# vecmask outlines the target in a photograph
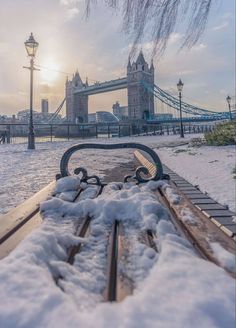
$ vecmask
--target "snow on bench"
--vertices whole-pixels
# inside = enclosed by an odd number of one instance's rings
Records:
[[[210,321],[223,326],[233,326],[234,294],[234,279],[218,266],[201,258],[191,244],[177,232],[172,222],[171,213],[161,197],[160,190],[164,190],[176,205],[181,205],[178,195],[162,178],[163,174],[162,164],[152,150],[147,152],[155,164],[155,169],[151,172],[146,168],[139,167],[133,175],[125,176],[125,182],[104,184],[99,177],[88,175],[86,170],[81,168],[74,170],[79,176],[69,175],[68,164],[73,152],[86,146],[78,145],[63,156],[61,164],[61,178],[44,193],[41,199],[40,212],[34,213],[38,208],[39,194],[35,199],[32,209],[32,217],[40,214],[41,220],[33,232],[25,233],[24,240],[1,261],[0,272],[0,320],[3,327],[7,326],[18,327],[24,326],[45,327],[59,326],[64,327],[92,327],[96,322],[96,327],[146,326],[207,327]],[[234,255],[222,249],[219,244],[215,243],[215,252],[221,255],[225,267],[233,269]],[[8,220],[12,229],[5,228],[5,232],[16,230],[1,244],[5,243],[24,227],[27,223],[17,228],[17,221],[25,222],[23,216],[17,215],[18,220]],[[122,301],[126,296],[133,294],[118,305],[98,304],[105,301]],[[198,322],[194,325],[191,313],[198,313]],[[124,149],[130,146],[146,151],[147,148],[125,144]],[[50,188],[55,196],[48,199]],[[186,212],[186,220],[191,220],[191,215]],[[26,218],[31,217],[27,211]]]

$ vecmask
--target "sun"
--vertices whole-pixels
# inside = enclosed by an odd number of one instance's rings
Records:
[[[44,60],[40,66],[40,70],[42,81],[43,83],[52,84],[58,79],[59,75],[59,71],[60,67],[56,62],[54,58],[48,58]]]

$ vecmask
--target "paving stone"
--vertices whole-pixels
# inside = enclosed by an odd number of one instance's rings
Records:
[[[178,181],[183,182],[181,181],[186,181],[186,180],[180,177],[175,177],[171,175],[170,175],[172,179],[176,181],[177,182]]]
[[[223,217],[211,217],[210,220],[215,224],[220,227],[221,225],[225,226],[234,224],[233,219],[232,217],[225,217],[221,216]]]
[[[205,199],[192,199],[191,201],[194,205],[201,204],[217,204],[213,199],[209,198]]]
[[[234,213],[226,209],[222,209],[217,210],[207,210],[202,212],[208,217],[215,217],[213,218],[220,217],[233,217],[231,216],[235,214]]]
[[[200,200],[204,199],[208,199],[210,198],[206,195],[202,194],[191,194],[187,196],[190,200],[193,199],[199,199]]]
[[[236,224],[232,224],[232,225],[223,226],[223,224],[220,228],[221,230],[225,232],[228,236],[233,237],[235,234],[236,236]]]
[[[213,204],[215,203],[211,204],[199,204],[195,206],[201,210],[227,210],[227,208],[217,203]]]
[[[197,191],[199,190],[191,186],[179,186],[178,189],[182,191]]]
[[[202,192],[196,189],[194,190],[187,190],[181,191],[186,195],[192,195],[193,194],[204,195]]]
[[[171,180],[176,183],[189,183],[185,180],[181,179],[175,179],[171,177]]]
[[[194,187],[192,185],[187,182],[180,182],[174,181],[175,184],[179,187],[185,187],[183,186],[190,187]]]

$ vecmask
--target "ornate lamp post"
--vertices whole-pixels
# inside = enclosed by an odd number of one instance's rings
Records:
[[[34,67],[34,60],[37,50],[39,43],[35,41],[33,34],[31,33],[29,38],[25,43],[24,42],[27,53],[30,58],[30,67],[23,67],[30,70],[30,113],[29,124],[28,143],[28,149],[35,149],[35,137],[34,133],[33,116],[33,74],[34,70],[39,70]]]
[[[178,83],[177,86],[177,88],[179,93],[179,97],[180,113],[180,137],[183,138],[184,138],[183,124],[182,119],[182,95],[183,85],[184,85],[182,81],[181,80],[180,78]]]
[[[228,104],[229,109],[230,119],[232,121],[231,105],[231,97],[228,95],[226,99],[226,100]]]

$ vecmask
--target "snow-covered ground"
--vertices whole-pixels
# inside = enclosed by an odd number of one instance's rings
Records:
[[[189,139],[196,136],[190,135],[183,140],[176,136],[150,136],[130,138],[116,138],[100,140],[94,139],[87,142],[137,142],[145,144],[155,149],[165,164],[185,178],[190,182],[194,184],[198,184],[201,190],[208,193],[215,199],[223,204],[229,205],[232,210],[236,211],[235,196],[235,180],[232,172],[235,166],[235,147],[231,146],[223,147],[209,147],[203,146],[199,148],[188,148],[187,145],[178,148],[174,147],[182,143],[187,143]],[[23,201],[39,190],[53,180],[55,176],[59,171],[59,162],[64,151],[76,142],[70,142],[38,143],[36,151],[28,151],[25,144],[0,145],[0,213],[5,213],[10,209]],[[125,163],[132,159],[132,151],[120,150],[122,151],[97,151],[84,151],[75,156],[73,162],[77,166],[83,166],[88,168],[89,174],[98,174],[103,177],[104,170],[113,167],[121,163]]]
[[[198,148],[185,146],[170,148],[162,148],[157,150],[158,153],[162,161],[171,169],[194,185],[198,185],[202,192],[206,192],[214,199],[223,205],[228,205],[232,211],[236,212],[236,178],[235,180],[236,173],[232,171],[236,168],[236,147],[232,146],[216,147],[202,146]]]
[[[40,207],[44,217],[44,223],[20,244],[8,257],[1,261],[0,272],[0,326],[13,328],[52,327],[64,328],[69,327],[103,327],[152,328],[156,327],[195,328],[203,327],[210,328],[216,327],[233,328],[235,323],[235,280],[219,267],[198,257],[188,242],[177,235],[169,219],[169,215],[151,192],[163,182],[152,182],[140,188],[131,184],[122,185],[112,184],[107,186],[103,194],[96,199],[84,199],[76,204],[64,201],[59,197],[43,203]],[[106,284],[106,252],[107,234],[115,218],[123,223],[130,249],[130,254],[126,259],[128,266],[120,265],[122,269],[135,284],[135,293],[120,303],[102,303],[102,293]],[[73,236],[73,222],[78,222],[88,214],[92,217],[90,235],[86,240]],[[138,237],[141,230],[152,229],[157,233],[156,243],[159,253],[141,243]],[[83,251],[77,255],[73,266],[65,262],[67,248],[80,242],[84,243]],[[70,193],[78,184],[70,177],[58,182],[57,192]],[[234,256],[226,251],[224,260],[234,266]],[[60,277],[56,285],[53,279]]]

